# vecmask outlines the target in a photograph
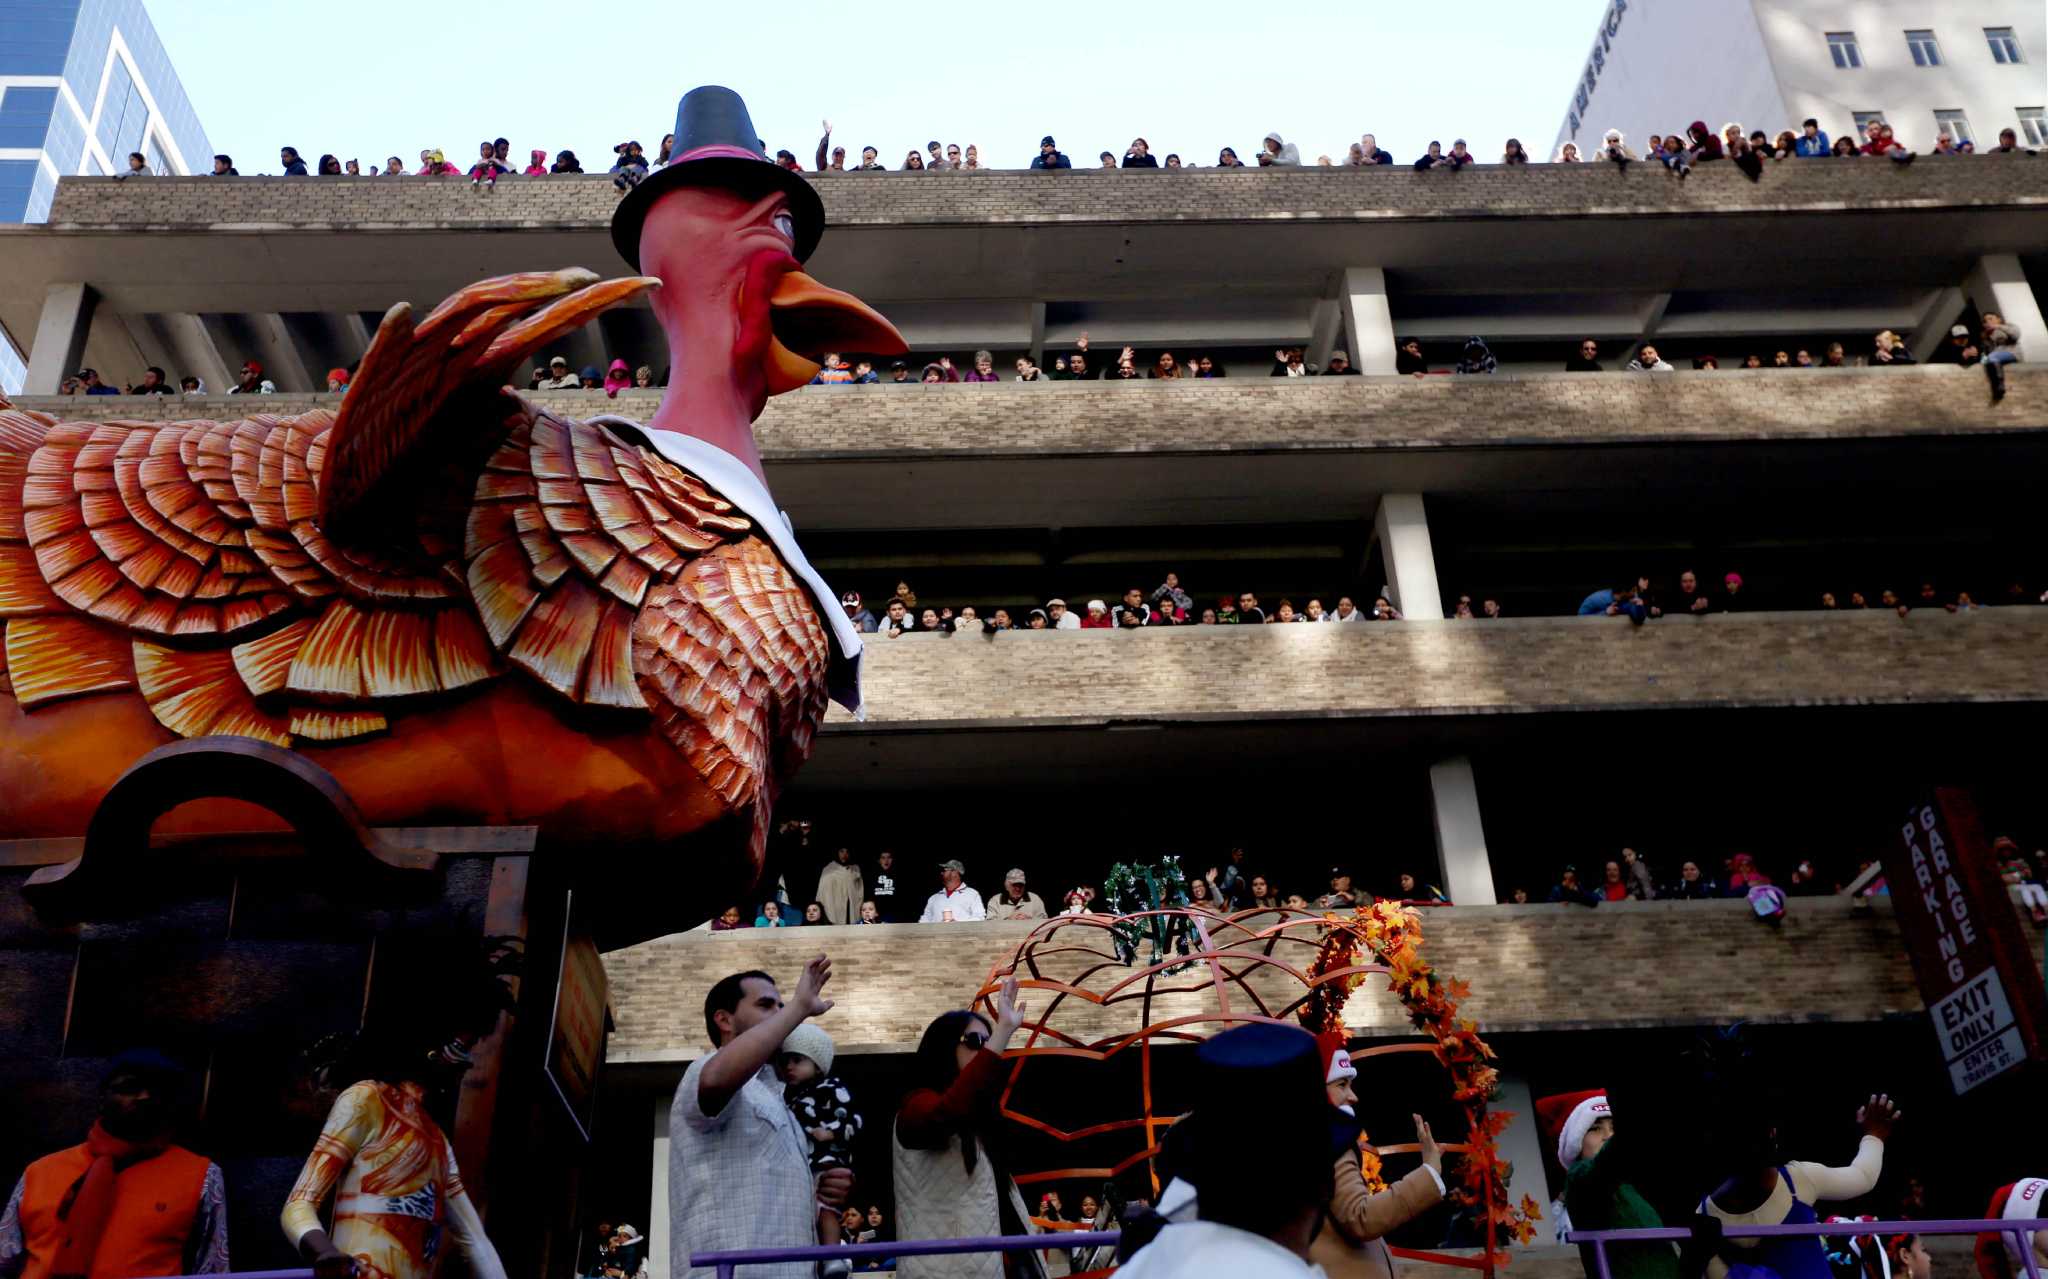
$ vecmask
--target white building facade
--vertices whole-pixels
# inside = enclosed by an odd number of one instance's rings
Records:
[[[1997,144],[2000,129],[2013,128],[2022,147],[2048,145],[2048,7],[2034,0],[1741,0],[1606,0],[1585,66],[1569,93],[1553,151],[1569,140],[1590,153],[1608,128],[1619,128],[1638,152],[1648,134],[1682,130],[1695,119],[1717,132],[1729,121],[1773,135],[1813,117],[1831,138],[1849,136],[1860,144],[1865,123],[1882,118],[1913,151],[1929,151],[1944,131],[1983,150]]]

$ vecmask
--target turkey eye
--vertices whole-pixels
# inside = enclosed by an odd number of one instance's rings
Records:
[[[775,228],[794,243],[794,225],[792,216],[785,211],[780,211],[774,215],[772,221]]]

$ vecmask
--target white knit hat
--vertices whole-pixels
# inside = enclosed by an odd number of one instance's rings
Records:
[[[782,1045],[781,1051],[807,1057],[817,1064],[821,1075],[829,1074],[834,1060],[835,1048],[830,1036],[813,1022],[803,1022],[792,1030]]]

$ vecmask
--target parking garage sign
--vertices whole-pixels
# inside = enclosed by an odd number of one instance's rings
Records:
[[[2048,1019],[2042,984],[1970,797],[1960,790],[1941,788],[1909,810],[1884,865],[1893,907],[1956,1094],[1961,1095],[2043,1056],[2042,1029]]]
[[[2021,1032],[1996,970],[1988,969],[1971,978],[1951,994],[1929,1005],[1955,1092],[1959,1095],[2025,1062],[2026,1052]]]

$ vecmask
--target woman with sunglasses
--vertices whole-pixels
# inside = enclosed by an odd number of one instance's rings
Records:
[[[922,171],[926,168],[922,154],[913,148],[907,155],[903,168],[907,171]]]
[[[912,1065],[910,1087],[900,1107],[892,1136],[892,1163],[898,1206],[898,1238],[906,1239],[1030,1234],[1028,1207],[1007,1171],[997,1166],[981,1135],[996,1122],[998,1101],[1009,1074],[1002,1054],[1025,1019],[1014,976],[1003,983],[995,996],[993,1014],[961,1009],[940,1015],[925,1030]],[[1036,1253],[1021,1253],[898,1259],[900,1279],[1042,1279],[1044,1272]]]

